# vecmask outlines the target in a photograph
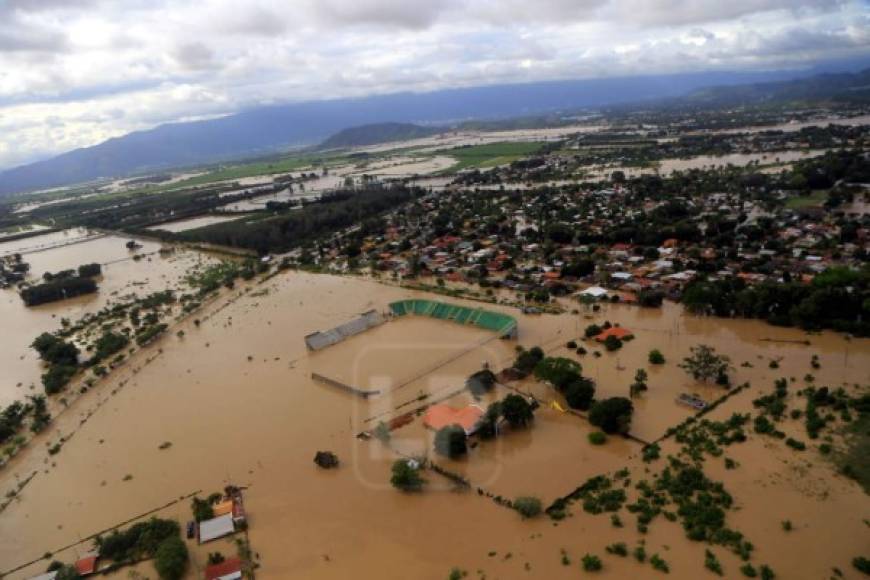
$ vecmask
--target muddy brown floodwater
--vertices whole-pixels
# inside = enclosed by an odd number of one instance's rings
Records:
[[[40,377],[44,371],[37,354],[29,345],[40,333],[60,330],[62,318],[75,321],[88,313],[96,312],[109,304],[130,296],[141,297],[157,291],[180,288],[185,274],[198,264],[216,261],[215,257],[199,252],[180,250],[163,257],[158,252],[162,244],[149,241],[139,241],[142,247],[133,252],[125,247],[126,239],[115,236],[102,236],[82,230],[71,230],[0,244],[0,255],[21,252],[31,267],[31,278],[38,281],[44,272],[55,272],[94,262],[102,264],[103,273],[97,280],[99,293],[29,308],[25,307],[17,291],[13,288],[0,290],[0,318],[4,332],[0,333],[0,407],[31,394],[42,393]]]
[[[461,389],[467,376],[486,362],[497,368],[513,360],[516,344],[542,346],[552,354],[575,357],[598,383],[599,395],[626,395],[637,367],[650,370],[649,390],[638,403],[632,433],[652,440],[690,414],[672,400],[684,390],[712,398],[722,391],[693,384],[675,364],[696,344],[707,343],[733,358],[736,382],[750,381],[753,386],[714,411],[718,415],[750,411],[752,398],[771,390],[775,377],[806,375],[812,354],[818,354],[823,368],[813,371],[820,385],[870,382],[870,345],[827,332],[813,336],[756,322],[690,317],[674,304],[655,311],[609,304],[600,311],[577,314],[526,316],[506,306],[490,306],[519,318],[519,341],[492,340],[486,332],[441,321],[411,317],[394,320],[322,352],[307,353],[303,336],[341,323],[370,308],[385,310],[390,301],[422,294],[366,280],[287,272],[250,291],[238,288],[207,307],[199,327],[183,322],[184,338],[169,334],[79,400],[0,475],[0,492],[35,470],[37,475],[0,517],[0,570],[6,570],[199,489],[206,495],[230,482],[245,486],[252,548],[260,555],[259,578],[445,578],[453,566],[493,578],[577,578],[583,553],[597,553],[606,563],[601,578],[651,577],[650,565],[605,555],[604,546],[621,540],[633,547],[641,537],[626,514],[626,528],[614,528],[607,516],[592,516],[579,510],[562,522],[529,521],[473,492],[456,492],[436,473],[427,472],[428,490],[415,496],[399,493],[389,487],[389,468],[398,455],[379,442],[355,439],[357,433],[427,402],[444,399],[458,406],[471,400]],[[828,578],[834,565],[848,571],[851,558],[865,550],[870,503],[857,485],[840,477],[813,449],[798,457],[779,444],[773,449],[753,435],[748,443],[728,450],[743,466],[736,471],[710,470],[727,485],[742,510],[728,514],[756,545],[757,561],[769,563],[781,578]],[[551,409],[546,403],[556,398],[548,387],[526,380],[511,386],[545,401],[531,430],[507,433],[493,442],[482,442],[462,461],[436,460],[443,466],[466,475],[475,484],[501,496],[537,495],[547,503],[569,492],[590,477],[627,466],[642,472],[639,443],[612,438],[601,448],[588,444],[589,426],[583,419]],[[659,552],[670,564],[673,578],[703,578],[703,546],[687,540],[679,524],[658,518],[645,537],[648,554]],[[617,321],[636,334],[619,352],[579,358],[564,347],[591,322]],[[390,446],[404,453],[431,454],[431,437],[418,420],[395,431]],[[312,372],[384,392],[368,401],[310,379]],[[232,553],[231,543],[223,541],[194,549],[190,578],[200,577],[208,550]],[[311,462],[316,450],[333,450],[343,462],[338,470],[322,471]],[[48,457],[42,441],[76,431],[58,455]],[[191,515],[186,501],[158,513],[186,521]],[[668,361],[662,368],[649,368],[646,356],[651,348],[661,349]],[[737,576],[737,559],[716,549],[730,577]],[[9,576],[22,579],[45,569],[46,560]],[[785,518],[801,527],[787,536],[778,528]],[[502,398],[509,389],[500,385],[489,398]],[[54,557],[72,560],[76,550],[65,550]],[[564,567],[560,553],[564,548],[573,564]],[[779,359],[779,370],[768,368],[772,358]],[[764,338],[812,343],[768,342]],[[83,426],[78,422],[99,407]]]

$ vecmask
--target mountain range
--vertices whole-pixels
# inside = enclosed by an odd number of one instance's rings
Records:
[[[546,82],[453,89],[422,93],[399,93],[351,99],[339,99],[258,107],[216,119],[167,124],[108,140],[95,146],[78,149],[44,160],[0,172],[0,195],[80,183],[104,177],[117,177],[174,167],[187,167],[317,144],[338,132],[362,125],[392,123],[398,124],[384,131],[409,131],[402,124],[449,126],[471,120],[492,120],[560,112],[569,112],[615,104],[678,98],[689,96],[697,102],[745,98],[760,99],[766,94],[797,94],[800,87],[817,87],[800,93],[808,96],[824,94],[831,79],[816,77],[806,78],[807,72],[776,71],[760,73],[719,72]],[[844,92],[863,83],[866,91],[868,70],[861,73],[835,75],[837,91]],[[331,146],[352,146],[374,142],[364,132],[344,133]]]

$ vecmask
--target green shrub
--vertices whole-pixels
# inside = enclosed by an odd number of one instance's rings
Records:
[[[524,519],[534,518],[542,514],[543,508],[541,500],[535,497],[529,496],[522,496],[515,499],[513,503],[514,509],[522,515]]]
[[[184,541],[177,535],[169,537],[162,541],[157,549],[155,556],[154,564],[159,576],[163,580],[179,580],[184,577],[188,564],[188,551]]]
[[[654,554],[650,559],[650,563],[654,569],[662,572],[669,573],[669,566],[666,561],[661,558],[658,554]]]
[[[434,442],[435,450],[440,454],[452,458],[457,458],[467,453],[467,436],[464,429],[458,425],[449,425],[439,429],[436,433]]]
[[[591,554],[585,554],[582,559],[582,566],[584,571],[591,572],[600,571],[603,567],[602,563],[599,557]]]
[[[626,557],[628,554],[627,545],[623,542],[619,542],[610,545],[605,548],[607,553],[615,555],[622,557]]]
[[[589,414],[589,420],[591,424],[600,428],[606,433],[612,434],[617,433],[623,434],[628,433],[630,426],[631,418],[633,411],[633,405],[629,399],[622,397],[613,397],[596,403],[592,407]]]
[[[657,349],[654,349],[649,352],[648,358],[649,364],[660,365],[666,362],[663,354]]]
[[[613,335],[608,335],[604,341],[604,345],[607,351],[612,352],[618,350],[622,347],[622,341],[617,337]]]
[[[648,463],[656,460],[660,458],[660,447],[656,442],[643,448],[642,453],[642,457],[643,461]]]
[[[391,483],[394,487],[403,491],[410,492],[420,491],[425,483],[425,480],[419,474],[420,469],[416,462],[412,464],[411,460],[401,459],[394,462],[392,469]]]
[[[579,375],[577,378],[568,384],[565,390],[565,395],[566,401],[571,408],[582,410],[588,410],[593,403],[595,392],[595,386],[593,381]]]
[[[870,575],[870,559],[863,557],[857,557],[852,560],[853,567],[859,571],[867,575]]]
[[[722,576],[723,574],[722,568],[721,564],[715,554],[709,550],[705,550],[705,567],[712,572],[717,575]]]
[[[588,439],[591,444],[596,445],[601,445],[605,444],[607,440],[607,436],[603,432],[599,431],[595,431],[588,434]]]
[[[642,563],[646,561],[646,552],[644,546],[640,545],[634,549],[633,554],[634,558],[639,562]]]

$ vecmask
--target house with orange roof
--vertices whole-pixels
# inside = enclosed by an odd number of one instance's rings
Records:
[[[472,435],[477,429],[478,423],[484,414],[484,410],[480,407],[476,405],[469,405],[461,409],[457,409],[448,405],[442,403],[431,406],[425,413],[423,422],[426,427],[437,431],[443,428],[454,424],[462,427],[467,435]]]
[[[608,337],[613,336],[621,340],[634,336],[631,331],[623,327],[618,326],[614,326],[603,331],[594,337],[597,342],[604,342]]]

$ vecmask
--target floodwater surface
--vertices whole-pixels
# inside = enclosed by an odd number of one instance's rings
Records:
[[[230,482],[245,486],[252,549],[260,555],[259,578],[445,578],[453,566],[495,578],[577,578],[583,553],[597,553],[605,562],[602,578],[651,577],[650,565],[604,555],[604,546],[620,540],[632,547],[643,537],[649,554],[660,552],[671,565],[673,578],[704,577],[704,546],[687,540],[679,524],[657,518],[646,537],[639,534],[626,513],[626,528],[613,528],[608,516],[592,516],[579,509],[563,522],[530,521],[474,492],[458,492],[442,477],[427,471],[428,489],[420,494],[402,494],[389,487],[390,465],[401,453],[429,455],[445,468],[465,475],[476,486],[502,496],[537,495],[546,503],[572,491],[589,477],[627,465],[643,472],[639,443],[615,438],[596,448],[586,441],[591,428],[583,418],[549,407],[558,397],[551,388],[529,379],[496,389],[479,403],[483,405],[514,390],[535,395],[543,404],[532,427],[477,444],[466,459],[453,462],[432,456],[431,437],[419,417],[394,432],[389,445],[355,436],[377,424],[441,400],[458,407],[472,402],[463,379],[486,364],[497,370],[511,363],[517,345],[540,345],[552,355],[573,357],[598,384],[599,396],[626,395],[636,368],[649,369],[649,391],[638,401],[631,432],[643,439],[654,438],[690,414],[672,399],[686,390],[713,399],[722,389],[695,384],[676,365],[692,346],[706,342],[732,358],[735,382],[751,381],[752,387],[716,410],[717,415],[751,411],[751,399],[770,390],[775,377],[807,374],[812,353],[819,355],[822,367],[813,371],[821,385],[870,382],[869,343],[826,332],[814,336],[757,322],[690,317],[672,303],[657,311],[612,304],[595,313],[575,304],[580,314],[527,316],[501,304],[484,306],[510,313],[519,319],[519,340],[498,340],[477,329],[413,316],[396,319],[329,349],[309,354],[302,337],[347,321],[369,309],[387,310],[390,301],[422,294],[358,279],[288,272],[252,288],[238,287],[198,315],[202,323],[183,322],[157,344],[137,354],[115,374],[73,404],[0,475],[0,492],[14,486],[17,478],[38,474],[0,516],[0,572],[197,490],[206,495]],[[870,503],[855,484],[843,479],[812,450],[800,459],[813,462],[814,492],[828,491],[801,513],[807,487],[784,447],[770,451],[754,437],[734,455],[744,466],[727,483],[742,511],[729,515],[756,545],[759,561],[771,564],[782,578],[827,577],[833,565],[848,570],[850,559],[866,548],[864,518],[870,517]],[[567,350],[566,343],[581,336],[587,323],[618,322],[637,336],[614,354],[587,342],[585,358]],[[383,390],[369,401],[311,379],[311,372]],[[311,462],[317,450],[333,450],[342,462],[338,470],[322,471]],[[48,456],[42,443],[74,434],[58,455]],[[185,501],[158,514],[186,520],[191,516]],[[664,367],[650,368],[646,355],[656,347],[668,358]],[[196,549],[189,578],[201,573],[207,550]],[[739,561],[717,549],[730,577],[736,577]],[[800,531],[781,538],[780,520],[800,521]],[[45,569],[45,561],[9,576],[22,579]],[[231,554],[227,541],[206,547]],[[71,560],[72,549],[54,556]],[[562,549],[573,563],[563,566]],[[768,368],[775,357],[779,370]]]

